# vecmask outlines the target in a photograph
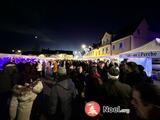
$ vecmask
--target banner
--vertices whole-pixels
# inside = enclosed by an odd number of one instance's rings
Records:
[[[160,58],[160,51],[147,51],[145,52],[134,52],[122,54],[119,55],[119,57],[124,58],[147,58],[145,57],[150,58]]]

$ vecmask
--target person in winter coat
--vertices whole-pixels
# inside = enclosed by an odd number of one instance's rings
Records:
[[[10,103],[9,113],[10,115],[10,119],[13,120],[30,120],[30,116],[32,108],[33,103],[37,96],[37,94],[41,92],[43,88],[42,82],[41,81],[38,77],[36,70],[32,68],[30,64],[26,64],[25,66],[27,66],[24,68],[30,68],[28,69],[24,69],[24,71],[22,75],[20,80],[15,85],[12,90],[13,91]],[[28,77],[26,76],[28,73]]]
[[[4,65],[4,69],[3,70],[0,74],[0,109],[1,119],[6,120],[8,119],[9,113],[8,111],[9,107],[9,102],[11,97],[12,91],[11,93],[12,89],[12,88],[16,82],[19,78],[19,74],[16,64],[12,63],[8,63]]]
[[[49,111],[50,118],[48,119],[55,120],[59,120],[61,116],[63,120],[69,120],[71,119],[72,107],[72,101],[73,99],[76,95],[76,91],[75,86],[71,79],[67,77],[67,73],[65,67],[59,67],[57,77],[55,81],[54,82],[53,86],[51,90],[50,98]]]
[[[13,120],[30,120],[30,116],[33,103],[37,96],[37,94],[41,92],[43,88],[42,82],[38,80],[37,82],[36,80],[36,85],[33,87],[29,85],[31,84],[25,84],[25,86],[19,85],[15,85],[13,88],[13,93],[10,104],[10,119]]]
[[[120,73],[119,69],[114,66],[113,66],[109,69],[108,74],[108,82],[107,80],[105,84],[104,84],[106,95],[105,102],[106,100],[105,105],[112,107],[115,107],[120,106],[120,109],[129,109],[131,94],[131,87],[128,85],[120,82],[119,79],[119,73]],[[106,119],[117,120],[129,120],[129,116],[128,114],[124,114],[120,113],[114,114],[110,114],[112,113],[108,114],[107,113],[104,115]]]
[[[100,102],[103,98],[103,82],[100,75],[99,74],[97,70],[97,67],[93,66],[93,68],[92,66],[90,72],[86,77],[86,81],[85,79],[86,83],[85,92],[86,100],[89,101],[94,100],[98,102]]]
[[[145,81],[144,76],[143,78],[143,74],[140,74],[138,67],[138,65],[136,63],[132,62],[128,62],[126,63],[127,67],[126,65],[128,73],[127,75],[126,82],[126,83],[132,87],[138,84],[144,83]]]

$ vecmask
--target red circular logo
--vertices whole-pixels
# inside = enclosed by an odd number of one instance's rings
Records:
[[[89,101],[91,102],[87,102],[85,106],[85,112],[88,116],[93,117],[97,116],[100,112],[100,106],[97,102],[93,101]]]

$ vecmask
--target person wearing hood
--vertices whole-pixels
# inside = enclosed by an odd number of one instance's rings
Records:
[[[22,79],[20,80],[13,86],[12,91],[12,95],[10,103],[9,112],[10,116],[10,120],[30,120],[30,117],[32,108],[34,101],[39,93],[42,91],[43,87],[43,85],[40,79],[39,80],[37,73],[36,75],[36,70],[32,69],[29,64],[26,64],[27,68],[31,68],[30,69],[24,70],[24,73]],[[28,77],[25,76],[28,75]]]
[[[67,73],[65,67],[59,67],[58,70],[57,76],[54,82],[53,86],[51,90],[49,104],[49,119],[55,119],[53,120],[58,119],[59,119],[63,116],[62,120],[69,120],[71,119],[72,107],[72,103],[73,97],[74,99],[76,95],[76,91],[75,86],[71,79],[69,77],[68,79]],[[60,111],[57,111],[58,110]]]
[[[11,62],[6,63],[3,67],[3,71],[0,74],[0,108],[1,118],[4,119],[8,119],[9,113],[8,111],[9,107],[9,103],[11,95],[12,91],[11,93],[12,88],[17,81],[18,81],[19,77],[19,73],[17,67],[17,65]]]

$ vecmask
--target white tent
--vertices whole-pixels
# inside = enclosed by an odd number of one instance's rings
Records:
[[[142,46],[127,52],[121,53],[119,56],[119,57],[124,58],[142,58],[146,57],[153,58],[160,58],[160,39],[156,38],[156,39]]]
[[[160,39],[158,38],[156,38],[156,39],[142,46],[127,52],[122,53],[118,56],[121,58],[127,58],[130,60],[128,61],[133,61],[137,63],[138,64],[139,64],[143,65],[148,76],[151,76],[152,74],[152,58],[160,58]]]

